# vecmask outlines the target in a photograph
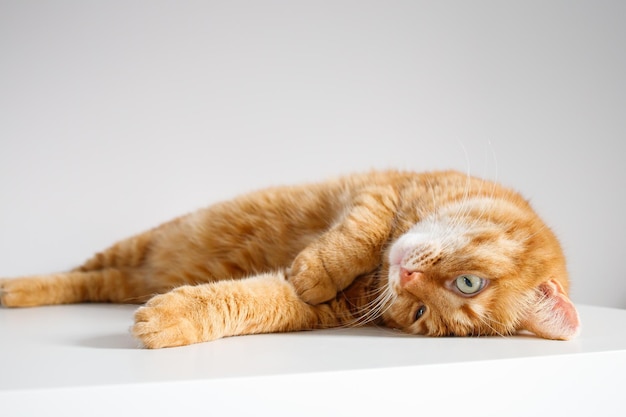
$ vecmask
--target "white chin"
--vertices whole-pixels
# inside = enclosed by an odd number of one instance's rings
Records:
[[[399,285],[400,285],[400,272],[401,266],[398,264],[393,264],[389,266],[388,278],[388,282],[390,286],[392,289]]]

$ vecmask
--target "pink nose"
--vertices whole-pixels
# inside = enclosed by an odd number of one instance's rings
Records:
[[[403,286],[412,281],[416,279],[420,279],[423,278],[424,274],[422,272],[418,271],[410,271],[404,268],[401,268],[400,277],[400,282],[402,286]]]

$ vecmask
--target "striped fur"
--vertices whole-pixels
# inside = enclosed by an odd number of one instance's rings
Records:
[[[5,307],[86,302],[147,303],[137,311],[133,333],[147,348],[177,346],[234,335],[360,325],[375,323],[412,333],[436,336],[459,335],[507,335],[527,329],[543,337],[568,340],[580,330],[576,310],[567,296],[568,280],[563,253],[555,236],[519,194],[498,184],[451,171],[427,173],[387,171],[353,175],[319,183],[262,190],[191,213],[116,244],[69,272],[4,280],[1,285],[0,299]],[[456,286],[458,276],[479,276],[484,284],[476,294],[464,295]]]

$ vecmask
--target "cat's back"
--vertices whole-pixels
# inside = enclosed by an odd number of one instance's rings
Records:
[[[415,174],[392,171],[372,172],[342,176],[319,182],[271,187],[251,192],[201,209],[167,223],[154,230],[147,261],[155,271],[170,271],[173,266],[186,265],[187,282],[194,276],[199,276],[207,269],[215,276],[243,276],[252,272],[288,266],[298,253],[338,223],[354,206],[362,195],[370,190],[382,187],[394,194],[401,183],[409,181]]]

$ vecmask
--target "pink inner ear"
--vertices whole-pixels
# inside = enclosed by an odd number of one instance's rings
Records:
[[[541,337],[549,339],[569,340],[575,337],[580,331],[580,321],[575,307],[559,283],[554,279],[541,284],[538,288],[539,291],[536,303],[530,310],[528,315],[523,324],[523,328],[532,332]]]

